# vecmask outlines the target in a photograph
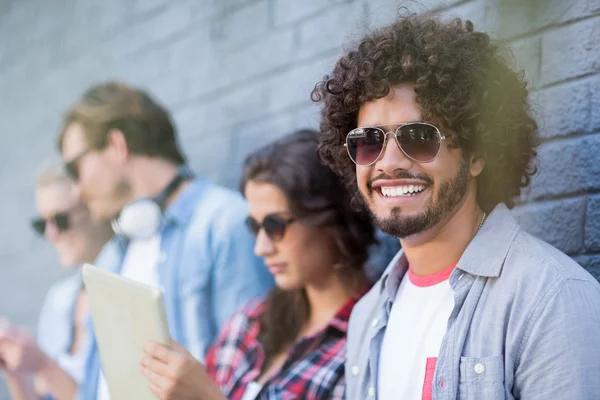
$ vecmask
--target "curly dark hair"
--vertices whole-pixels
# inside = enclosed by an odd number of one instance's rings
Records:
[[[376,242],[374,225],[367,213],[354,211],[349,204],[349,194],[336,175],[326,166],[322,164],[317,155],[318,138],[316,131],[305,129],[297,131],[274,142],[250,154],[245,160],[243,177],[240,184],[240,189],[243,193],[248,182],[252,181],[272,184],[282,191],[289,205],[291,214],[304,224],[319,228],[331,235],[337,248],[342,277],[349,278],[353,275],[363,278],[362,269],[367,261],[369,247]],[[274,288],[267,297],[264,310],[260,319],[261,332],[259,336],[265,347],[266,358],[269,359],[278,353],[287,345],[294,342],[309,315],[308,300],[304,289],[288,290]]]
[[[536,160],[539,132],[528,103],[528,89],[522,73],[515,72],[508,65],[508,51],[506,47],[494,41],[485,33],[475,32],[472,22],[459,19],[445,22],[430,14],[406,14],[392,24],[368,34],[338,60],[332,72],[316,85],[312,93],[313,101],[324,103],[321,119],[319,157],[344,180],[354,194],[353,205],[358,208],[365,206],[357,188],[354,165],[346,154],[343,145],[348,132],[357,127],[357,117],[360,106],[366,102],[385,97],[392,88],[402,83],[414,83],[418,102],[422,109],[423,119],[433,121],[468,155],[472,154],[485,160],[485,167],[477,179],[477,201],[484,211],[490,212],[499,202],[513,208],[515,198],[530,182],[531,176],[537,172]]]

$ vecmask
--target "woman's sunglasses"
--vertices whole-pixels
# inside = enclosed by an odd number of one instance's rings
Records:
[[[345,146],[352,161],[356,164],[362,166],[368,166],[374,164],[381,156],[385,148],[388,133],[393,133],[398,146],[407,157],[417,162],[424,163],[433,161],[438,155],[441,149],[441,143],[447,136],[442,136],[439,130],[436,126],[429,123],[421,122],[410,122],[412,123],[389,125],[382,125],[370,127],[357,128],[349,132],[346,138]],[[398,126],[394,132],[388,132],[381,127]]]
[[[80,203],[67,211],[57,213],[47,218],[39,217],[33,218],[31,221],[31,225],[35,232],[44,237],[46,229],[48,223],[53,223],[58,231],[61,233],[68,231],[72,227],[72,223],[71,218],[73,213],[77,211],[85,209],[84,205]]]
[[[54,223],[58,231],[62,233],[70,229],[70,212],[61,212],[54,215],[50,217],[45,219],[41,217],[37,217],[31,220],[31,225],[35,232],[41,236],[44,236],[47,225],[50,222]]]
[[[262,228],[266,234],[271,241],[279,241],[284,237],[287,226],[296,220],[293,218],[284,218],[276,214],[268,214],[263,220],[262,224],[257,222],[254,218],[248,217],[246,221],[251,233],[256,237]]]

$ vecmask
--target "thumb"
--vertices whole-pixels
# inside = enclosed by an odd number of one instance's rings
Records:
[[[187,349],[182,346],[172,339],[171,340],[171,348],[175,351],[179,353],[185,354],[189,354],[188,353]]]

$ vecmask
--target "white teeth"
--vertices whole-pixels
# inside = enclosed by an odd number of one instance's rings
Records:
[[[411,196],[419,193],[425,189],[425,185],[401,185],[403,186],[389,187],[381,187],[381,191],[384,196],[388,197]]]

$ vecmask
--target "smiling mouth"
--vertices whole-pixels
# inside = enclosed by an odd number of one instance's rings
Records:
[[[402,185],[398,186],[383,186],[378,188],[378,191],[385,197],[408,197],[417,195],[425,190],[427,186],[423,185]]]

